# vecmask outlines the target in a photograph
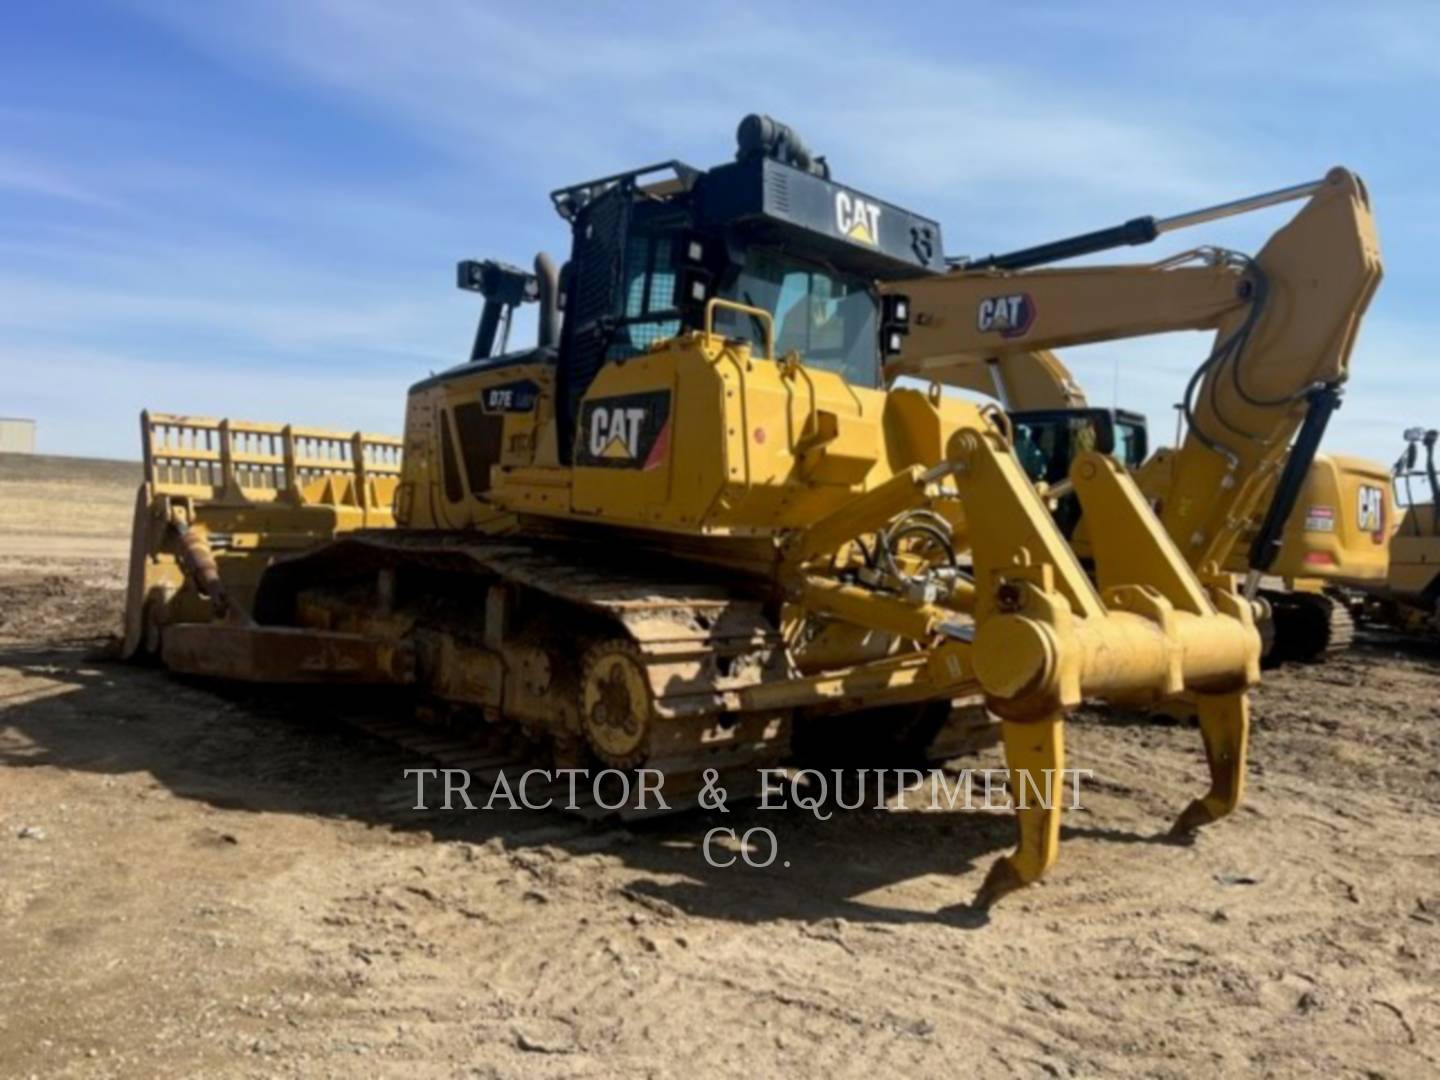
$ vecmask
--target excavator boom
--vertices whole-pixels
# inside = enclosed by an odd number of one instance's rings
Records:
[[[1273,555],[1274,532],[1285,525],[1345,376],[1358,325],[1382,275],[1379,245],[1366,191],[1357,176],[1339,167],[1318,181],[1167,219],[1137,219],[1154,227],[1126,226],[963,265],[949,274],[891,286],[911,297],[914,317],[902,353],[886,368],[890,378],[907,375],[999,394],[1014,407],[1016,391],[1027,391],[1043,407],[1073,407],[1082,396],[1050,350],[1180,330],[1214,330],[1214,345],[1186,388],[1187,435],[1170,462],[1170,484],[1160,500],[1162,522],[1192,567],[1223,566],[1243,534],[1252,532],[1288,458],[1292,474],[1269,503],[1273,520],[1255,543]],[[1299,198],[1308,200],[1254,257],[1206,247],[1155,263],[1064,269],[1037,265],[1126,243],[1141,242],[1174,229]],[[1307,415],[1313,415],[1303,444],[1290,448]],[[1036,393],[1048,380],[1051,391]]]

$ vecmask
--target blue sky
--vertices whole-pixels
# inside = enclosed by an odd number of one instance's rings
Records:
[[[7,4],[0,44],[0,414],[36,417],[41,451],[135,458],[140,407],[399,432],[405,386],[464,357],[477,313],[476,298],[452,287],[457,258],[495,256],[524,265],[541,246],[563,257],[569,241],[545,194],[563,184],[673,155],[705,167],[732,155],[734,125],[745,112],[765,111],[794,125],[845,181],[942,220],[952,253],[1011,249],[1147,213],[1162,215],[1317,177],[1333,164],[1350,165],[1369,183],[1385,250],[1386,278],[1361,335],[1346,404],[1332,426],[1328,448],[1392,460],[1403,426],[1440,423],[1435,265],[1440,244],[1434,104],[1440,97],[1440,5],[993,3],[648,5],[264,0],[212,4],[139,1]],[[1173,402],[1208,341],[1191,333],[1065,354],[1094,402],[1142,408],[1167,439]],[[1139,251],[1146,260],[1205,241],[1254,251],[1294,208],[1183,233]]]

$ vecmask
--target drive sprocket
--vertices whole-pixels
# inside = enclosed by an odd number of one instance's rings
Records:
[[[617,768],[633,768],[643,763],[649,752],[654,713],[650,690],[639,648],[628,639],[611,639],[593,645],[585,653],[582,663],[581,714],[583,731],[587,744],[604,763]]]

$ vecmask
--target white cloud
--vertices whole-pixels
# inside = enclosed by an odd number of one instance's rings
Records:
[[[1179,7],[1151,12],[1159,19],[1116,20],[1117,31],[1134,35],[1134,40],[1168,30],[1164,62],[1183,70],[1203,70],[1212,76],[1243,79],[1273,85],[1278,82],[1311,88],[1349,84],[1392,84],[1440,76],[1440,9],[1430,0],[1374,0],[1363,5],[1311,0],[1303,4],[1245,5],[1237,11],[1210,4],[1199,17],[1192,8]]]
[[[284,349],[357,348],[414,352],[435,357],[444,351],[426,319],[430,306],[414,302],[387,302],[377,298],[358,303],[353,295],[339,295],[327,304],[248,289],[218,288],[207,290],[202,280],[194,291],[175,292],[158,289],[152,275],[149,289],[130,289],[60,284],[0,276],[0,294],[7,300],[0,312],[0,329],[40,331],[62,328],[70,333],[83,332],[87,324],[119,329],[149,328],[154,333],[194,331],[241,338],[253,346]]]

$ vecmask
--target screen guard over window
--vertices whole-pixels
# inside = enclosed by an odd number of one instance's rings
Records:
[[[677,276],[674,258],[677,234],[670,232],[656,233],[634,233],[628,238],[624,259],[621,316],[606,353],[606,360],[624,359],[643,351],[656,342],[676,335],[681,328],[676,309],[676,286]]]

